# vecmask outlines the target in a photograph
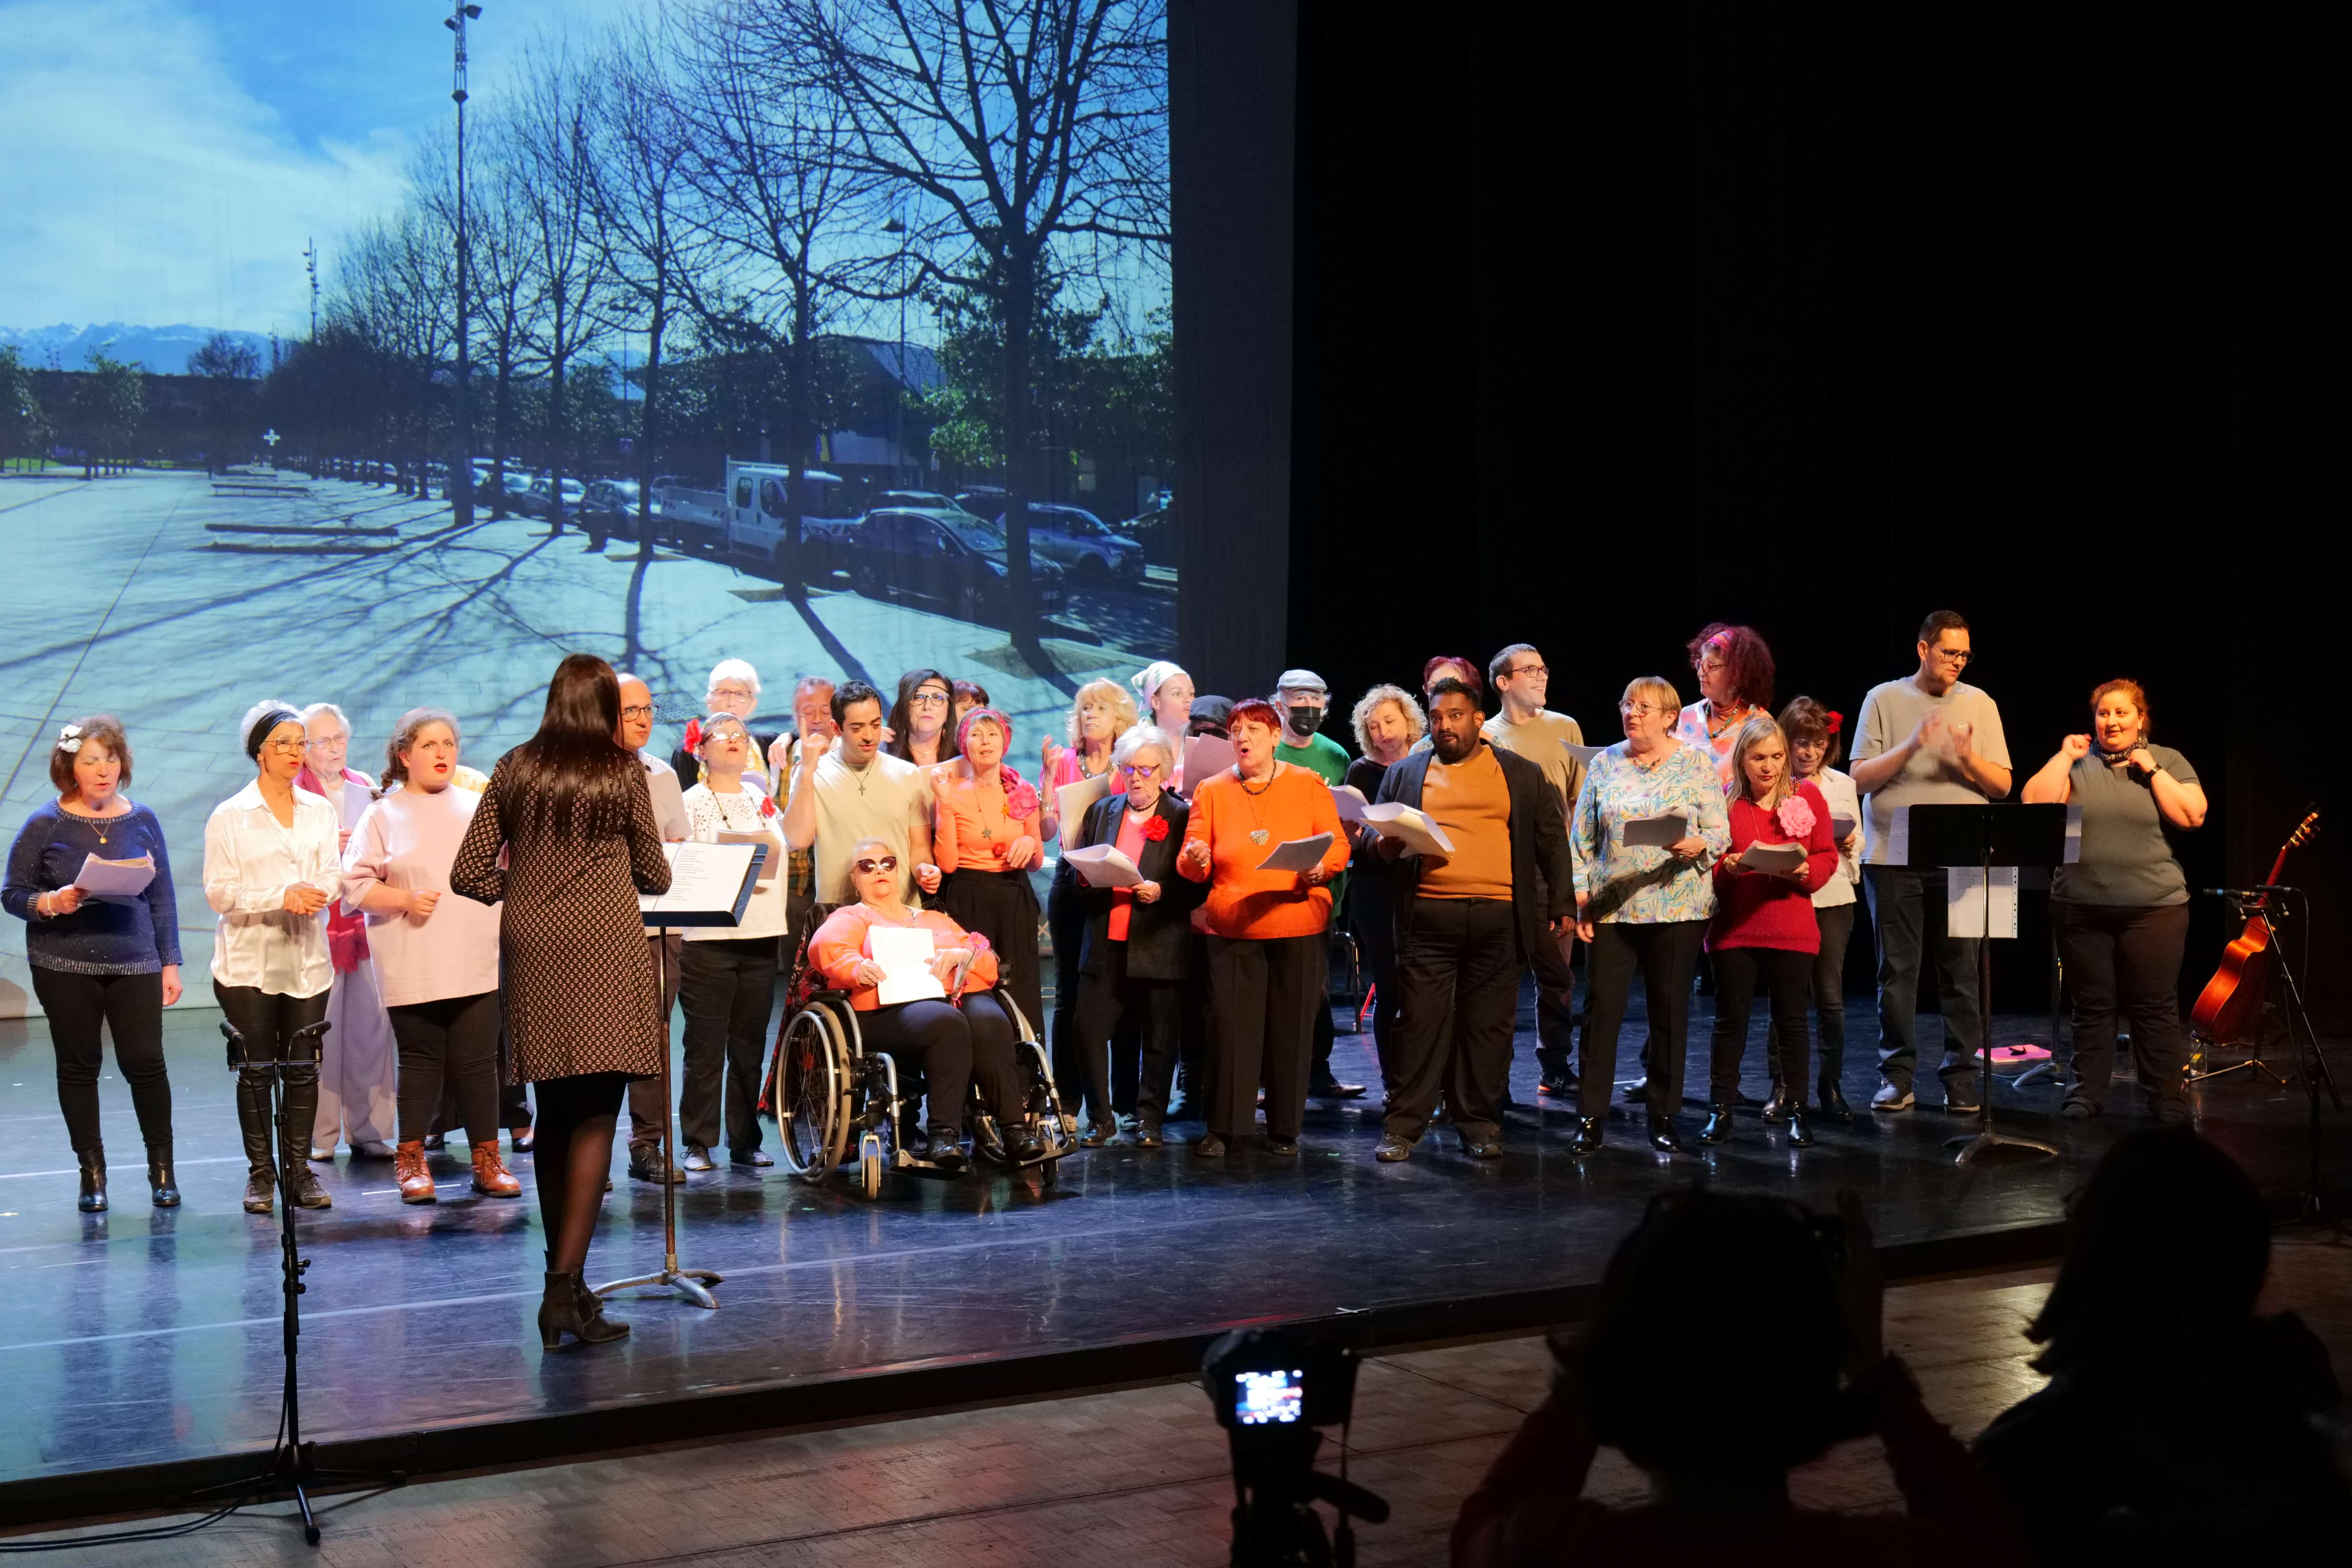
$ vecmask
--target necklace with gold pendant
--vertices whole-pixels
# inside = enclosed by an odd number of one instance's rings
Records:
[[[1255,803],[1255,798],[1269,790],[1275,775],[1270,773],[1265,782],[1254,791],[1236,770],[1235,776],[1246,799],[1251,803],[1249,807],[1255,823],[1260,824],[1246,835],[1255,845],[1263,847],[1269,841],[1270,831],[1263,826],[1263,820]]]

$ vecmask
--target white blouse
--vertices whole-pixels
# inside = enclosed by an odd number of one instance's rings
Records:
[[[341,891],[339,813],[323,796],[296,788],[292,826],[280,826],[255,784],[250,784],[215,808],[206,825],[204,877],[206,900],[218,915],[210,973],[218,983],[299,998],[325,993],[334,979],[326,935],[327,910],[301,917],[284,908],[285,893],[295,885],[313,885],[331,899]]]
[[[1811,900],[1816,908],[1832,908],[1856,902],[1855,885],[1861,880],[1860,837],[1863,817],[1856,786],[1849,775],[1836,769],[1825,767],[1809,779],[1819,788],[1834,816],[1843,816],[1856,823],[1854,851],[1849,854],[1840,843],[1838,868]]]
[[[770,939],[786,935],[788,881],[781,809],[763,816],[761,807],[770,800],[748,773],[738,793],[721,795],[701,783],[686,791],[683,798],[694,842],[716,843],[720,833],[763,833],[769,836],[768,857],[739,927],[698,926],[685,929],[687,941]]]

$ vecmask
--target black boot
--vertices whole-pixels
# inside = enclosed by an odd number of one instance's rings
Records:
[[[1772,1081],[1770,1095],[1762,1107],[1761,1115],[1766,1121],[1778,1122],[1786,1120],[1791,1102],[1801,1104],[1801,1095],[1792,1096],[1787,1083],[1776,1076]]]
[[[1788,1142],[1793,1147],[1810,1147],[1815,1141],[1807,1121],[1807,1112],[1801,1100],[1791,1099],[1789,1104],[1786,1117]]]
[[[271,1154],[268,1082],[261,1073],[239,1071],[236,1089],[237,1115],[248,1167],[248,1182],[242,1205],[247,1214],[268,1215],[274,1210],[276,1179]]]
[[[1653,1112],[1649,1116],[1647,1125],[1648,1142],[1653,1148],[1660,1152],[1679,1153],[1685,1152],[1671,1115]]]
[[[605,1319],[602,1313],[603,1300],[586,1289],[582,1271],[545,1272],[544,1293],[538,1315],[538,1325],[544,1351],[552,1352],[560,1348],[562,1336],[568,1333],[583,1344],[606,1343],[627,1336],[628,1325]]]
[[[147,1144],[148,1177],[153,1205],[157,1207],[174,1207],[180,1205],[181,1198],[174,1178],[172,1143],[168,1142]]]
[[[319,1070],[315,1066],[286,1069],[284,1094],[285,1129],[289,1143],[287,1152],[289,1200],[302,1209],[323,1209],[332,1207],[332,1200],[317,1181],[306,1155],[319,1096]]]
[[[1732,1114],[1730,1104],[1723,1101],[1710,1102],[1707,1116],[1699,1134],[1701,1143],[1713,1144],[1722,1142],[1729,1135]]]
[[[79,1173],[79,1210],[88,1213],[99,1213],[107,1211],[105,1155],[102,1147],[77,1151]]]
[[[1570,1140],[1570,1147],[1571,1153],[1582,1155],[1597,1152],[1603,1144],[1603,1118],[1598,1115],[1581,1116],[1577,1119],[1577,1131]]]
[[[1824,1113],[1842,1120],[1850,1120],[1853,1114],[1852,1109],[1842,1090],[1842,1086],[1836,1078],[1824,1075],[1817,1082],[1817,1096],[1820,1108]]]

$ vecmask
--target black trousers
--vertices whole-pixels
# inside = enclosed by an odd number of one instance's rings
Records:
[[[2074,1064],[2076,1080],[2068,1096],[2102,1108],[2109,1087],[2118,1021],[2126,1019],[2137,1078],[2152,1108],[2161,1116],[2185,1112],[2184,1044],[2177,988],[2189,917],[2187,903],[2150,907],[2103,906],[2053,900],[2051,906],[2068,990],[2073,996]]]
[[[1395,973],[1395,948],[1392,904],[1385,890],[1376,895],[1368,895],[1366,880],[1360,879],[1350,883],[1350,920],[1367,980],[1373,991],[1371,1023],[1376,1054],[1385,1088],[1393,1081],[1393,1049],[1398,1005]]]
[[[1654,1116],[1671,1116],[1681,1103],[1689,1006],[1694,973],[1706,921],[1636,922],[1610,921],[1597,923],[1589,960],[1589,993],[1580,1068],[1580,1110],[1587,1117],[1604,1114],[1615,1072],[1618,1043],[1636,970],[1643,975],[1650,1032],[1643,1051],[1648,1110]]]
[[[982,1097],[1002,1125],[1019,1121],[1026,1112],[1026,1097],[1015,1057],[1017,1035],[1010,1017],[991,994],[966,994],[960,1007],[940,999],[920,1000],[859,1013],[856,1020],[865,1049],[890,1054],[897,1061],[919,1068],[925,1075],[929,1127],[961,1131],[971,1088],[976,1081]]]
[[[1116,1056],[1136,1054],[1134,1106],[1141,1123],[1156,1127],[1161,1123],[1172,1086],[1181,1031],[1181,982],[1132,979],[1127,975],[1127,943],[1111,941],[1099,973],[1081,975],[1073,1048],[1082,1057],[1088,1114],[1100,1125],[1106,1125],[1113,1106]]]
[[[678,1106],[682,1142],[707,1149],[717,1146],[723,1119],[727,1147],[738,1155],[759,1149],[761,1132],[756,1109],[779,963],[778,943],[773,938],[698,940],[683,943],[680,994],[684,1013],[683,1081]]]
[[[1491,1141],[1500,1132],[1498,1101],[1507,1084],[1520,979],[1527,967],[1519,950],[1515,906],[1508,900],[1415,898],[1396,960],[1399,1012],[1392,1075],[1389,1078],[1384,1119],[1385,1133],[1411,1143],[1421,1138],[1443,1092],[1457,1131],[1469,1142]]]
[[[1976,1072],[1983,1037],[1979,963],[1981,937],[1955,936],[1943,929],[1946,880],[1943,871],[1873,865],[1864,867],[1864,881],[1875,924],[1879,952],[1880,1072],[1886,1082],[1905,1090],[1912,1088],[1916,1058],[1916,1019],[1920,973],[1932,940],[1937,969],[1943,1040],[1939,1077]]]
[[[1295,1142],[1301,1129],[1313,1036],[1312,1013],[1325,991],[1326,936],[1319,934],[1263,939],[1207,938],[1212,1016],[1204,1113],[1209,1131],[1232,1141],[1255,1125],[1256,1092],[1264,1083],[1267,1136]]]
[[[397,1047],[398,1131],[401,1142],[421,1141],[433,1125],[446,1092],[454,1100],[469,1143],[496,1147],[499,1122],[499,1053],[502,1026],[499,993],[493,992],[389,1007],[387,1012]]]
[[[1815,955],[1797,951],[1741,946],[1712,951],[1717,986],[1710,1056],[1710,1101],[1728,1106],[1738,1100],[1741,1060],[1745,1053],[1754,997],[1760,984],[1769,996],[1771,1012],[1766,1055],[1769,1078],[1787,1084],[1801,1100],[1805,1091],[1810,1037],[1806,996]]]
[[[282,1061],[294,1034],[325,1020],[331,992],[323,990],[312,997],[298,998],[248,987],[225,985],[215,980],[213,990],[227,1022],[240,1037],[243,1058],[257,1061]],[[282,1109],[294,1142],[280,1151],[289,1170],[301,1166],[317,1105],[320,1074],[314,1044],[309,1047],[313,1058],[306,1065],[282,1069]],[[269,1070],[244,1068],[239,1073],[237,1106],[250,1168],[266,1169],[269,1137],[268,1111]]]
[[[629,1142],[633,1144],[657,1144],[669,1120],[670,1107],[662,1100],[662,1079],[655,1075],[627,1080],[626,1100],[631,1128]],[[674,931],[666,935],[648,934],[649,948],[659,944],[654,954],[662,991],[660,1002],[661,1037],[665,1052],[668,1049],[669,1022],[681,984],[683,934]]]
[[[981,932],[996,951],[1000,965],[998,988],[1012,999],[1034,1029],[1044,1026],[1041,961],[1038,943],[1038,905],[1026,871],[992,872],[965,869],[947,874],[937,900],[925,901],[944,910],[964,929]],[[1069,998],[1058,991],[1063,943],[1058,928],[1055,937],[1057,970],[1057,1018],[1061,1003],[1075,997],[1078,983],[1071,980]],[[1072,949],[1083,947],[1084,912],[1080,900],[1073,898],[1064,909],[1078,908],[1079,921]],[[1074,950],[1070,956],[1074,966],[1079,954]]]
[[[130,1089],[142,1139],[151,1147],[168,1149],[172,1142],[171,1093],[161,1037],[162,973],[97,975],[69,973],[33,965],[33,988],[46,1013],[57,1064],[58,1094],[72,1148],[78,1152],[97,1151],[102,1146],[98,1084],[102,1065],[102,1027],[112,1035],[118,1068]]]
[[[1843,981],[1846,955],[1859,905],[1858,901],[1815,910],[1821,944],[1811,970],[1811,997],[1820,1037],[1819,1071],[1822,1079],[1835,1083],[1842,1079],[1845,1041],[1845,1008]],[[1790,1088],[1801,1092],[1804,1085],[1793,1082]]]

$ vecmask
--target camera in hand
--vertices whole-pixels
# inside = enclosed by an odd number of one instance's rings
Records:
[[[1290,1331],[1252,1329],[1227,1333],[1211,1346],[1203,1360],[1203,1380],[1220,1424],[1228,1431],[1236,1489],[1231,1562],[1237,1565],[1308,1563],[1347,1566],[1354,1560],[1350,1515],[1379,1523],[1388,1518],[1388,1504],[1377,1495],[1313,1467],[1326,1426],[1344,1426],[1350,1417],[1358,1360],[1350,1351],[1315,1343]],[[1338,1511],[1337,1531],[1328,1538],[1313,1502],[1329,1502]]]

